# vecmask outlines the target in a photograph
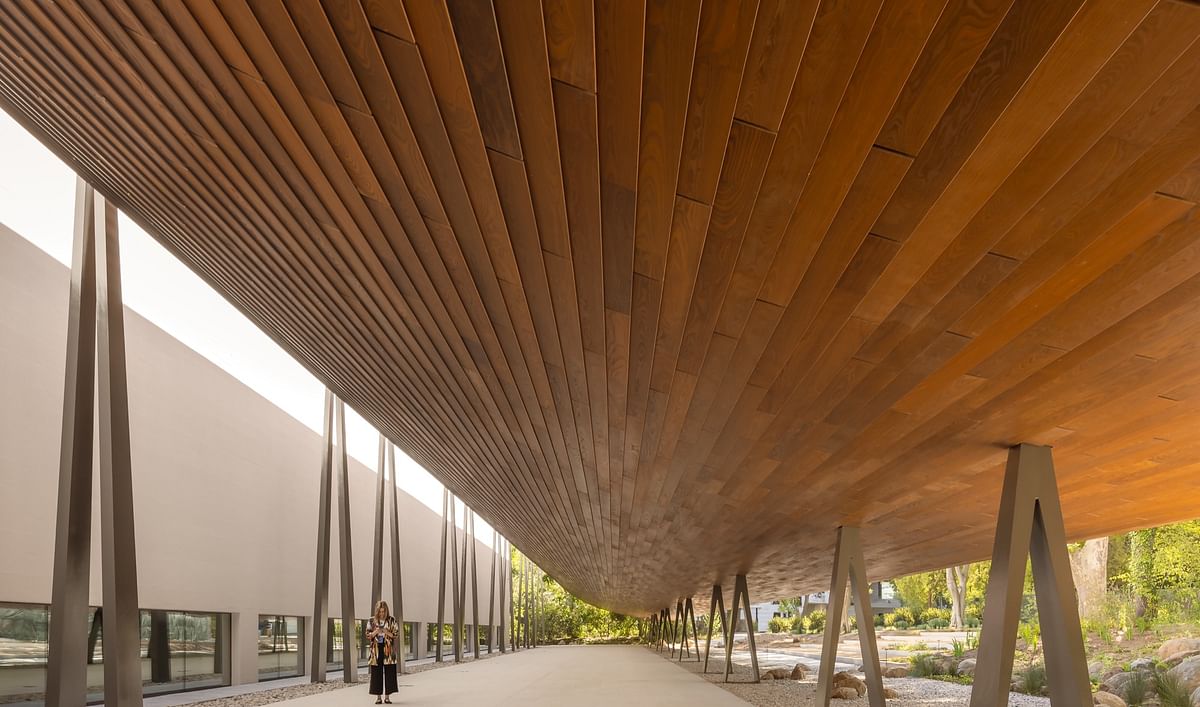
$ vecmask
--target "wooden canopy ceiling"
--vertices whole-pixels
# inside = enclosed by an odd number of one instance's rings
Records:
[[[1200,515],[1200,306],[1200,42],[1200,5],[1170,0],[741,0],[494,0],[363,0],[172,0],[17,0],[0,6],[0,94],[5,108],[574,593],[612,609],[647,612],[745,570],[754,596],[787,596],[826,585],[836,526],[860,524],[870,571],[879,578],[979,559],[990,551],[1006,445],[1025,441],[1054,445],[1068,535],[1076,539]]]

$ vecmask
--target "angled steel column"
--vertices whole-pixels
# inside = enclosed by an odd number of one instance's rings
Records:
[[[82,707],[86,701],[86,673],[87,641],[77,640],[78,634],[87,626],[91,539],[94,424],[96,299],[94,192],[81,178],[77,178],[63,409],[52,590],[51,616],[55,618],[50,624],[46,703],[50,707]]]
[[[105,662],[105,703],[116,705],[142,705],[142,684],[140,650],[140,618],[138,597],[124,324],[120,269],[117,209],[97,193],[94,198],[96,250],[98,391],[99,395],[101,524]]]
[[[1088,703],[1091,699],[1090,687],[1051,451],[1048,447],[1022,444],[1009,450],[985,606],[985,628],[982,632],[971,702],[973,707],[1003,703],[1007,699],[1018,623],[1026,557],[1030,557],[1041,627],[1051,704],[1055,707]]]
[[[400,530],[398,496],[398,480],[395,461],[395,446],[387,441],[387,459],[391,482],[391,521],[390,525],[391,543],[391,550],[392,588],[394,607],[394,614],[400,626],[400,637],[403,642],[404,620],[403,592],[402,583],[402,560],[400,542]],[[405,671],[405,652],[401,651],[397,661],[397,672],[402,675]],[[414,631],[413,642],[419,640]]]
[[[700,661],[699,641],[692,597],[686,597],[684,608],[684,645],[687,646],[687,629],[689,621],[691,627],[693,643],[696,649],[696,660]]]
[[[330,539],[333,440],[333,397],[330,390],[326,388],[324,398],[323,439],[324,445],[319,482],[319,496],[317,514],[317,540],[314,606],[312,617],[310,656],[310,681],[316,683],[326,682],[326,668],[325,647],[328,641],[328,602]]]
[[[846,587],[849,580],[860,614],[865,610],[869,616],[859,617],[858,630],[870,707],[883,707],[885,703],[881,673],[873,621],[870,615],[870,584],[867,578],[858,529],[853,527],[838,527],[829,599],[817,688],[817,702],[826,706],[830,704],[837,649],[841,634],[840,621],[831,621],[828,617],[841,616],[846,607]]]
[[[743,609],[747,625],[748,647],[751,657],[753,676],[752,682],[756,683],[760,681],[753,622],[746,578],[744,574],[738,574],[735,579],[735,583],[728,635],[726,642],[726,660],[724,680],[728,682],[732,667],[732,653],[738,615],[739,605]]]
[[[371,597],[370,603],[372,615],[382,596],[383,553],[384,535],[385,468],[386,460],[385,438],[381,432],[379,436],[376,494],[372,564]]]
[[[438,599],[436,635],[435,662],[443,662],[443,647],[445,620],[445,599],[447,548],[447,539],[448,525],[450,521],[449,510],[449,490],[444,487],[443,494],[441,546],[439,568]]]
[[[683,649],[683,644],[686,640],[686,636],[680,630],[687,631],[683,624],[683,604],[681,600],[677,600],[674,618],[672,624],[673,644],[677,643],[677,646],[673,645],[672,654],[673,657],[677,647],[680,655],[680,659],[682,659]]]
[[[348,470],[348,455],[345,426],[345,403],[338,398],[336,405],[337,436],[339,448],[338,463],[339,549],[341,576],[342,627],[343,639],[343,682],[356,684],[358,675],[356,642],[357,632],[354,608],[354,593],[349,483]]]
[[[475,535],[475,526],[476,514],[472,509],[470,517],[470,523],[471,527],[470,538],[471,559],[470,563],[472,594],[472,627],[471,638],[474,659],[478,659],[480,655],[479,640],[479,608],[477,574],[477,545]]]
[[[712,590],[712,596],[710,600],[710,609],[703,672],[707,672],[714,626],[717,618],[721,620],[723,642],[727,644],[730,639],[728,635],[728,628],[723,600],[723,593],[721,585],[714,584]]]
[[[452,576],[453,620],[454,625],[452,633],[453,645],[453,653],[455,662],[462,662],[462,608],[459,584],[458,536],[456,512],[457,501],[452,495],[450,509],[451,554]]]
[[[495,635],[495,605],[497,561],[499,553],[499,538],[498,534],[494,529],[493,533],[492,554],[492,563],[490,575],[489,600],[489,609],[487,629],[488,640],[487,647],[487,653],[492,654]]]
[[[467,587],[469,547],[470,543],[469,528],[469,509],[464,501],[462,505],[462,519],[463,523],[462,534],[462,552],[460,558],[461,567],[459,577],[460,584],[459,591],[459,624],[456,630],[461,633],[461,650],[465,653],[469,647],[467,642],[466,627]]]

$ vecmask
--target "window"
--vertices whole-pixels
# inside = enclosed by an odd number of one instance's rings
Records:
[[[229,685],[229,614],[142,610],[140,616],[143,693],[149,695]],[[49,606],[43,605],[0,604],[0,703],[39,699],[45,690],[48,651]],[[89,611],[88,625],[78,633],[78,640],[87,642],[87,686],[89,703],[103,700],[103,611],[93,606]]]
[[[258,660],[259,681],[304,675],[304,621],[302,617],[277,615],[259,615]]]
[[[329,619],[328,632],[329,637],[326,654],[327,669],[342,669],[342,653],[343,647],[342,624],[341,619]],[[358,656],[358,667],[366,667],[370,658],[367,643],[364,638],[366,629],[367,619],[357,619],[355,623],[357,634],[355,638]]]

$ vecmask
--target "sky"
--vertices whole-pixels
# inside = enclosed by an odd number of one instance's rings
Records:
[[[126,305],[236,378],[318,434],[322,426],[323,385],[261,330],[126,216],[120,214],[119,227],[123,288]],[[60,262],[69,266],[72,242],[75,174],[6,113],[0,110],[0,221]],[[443,485],[399,449],[395,456],[400,487],[440,515]],[[371,469],[377,466],[378,432],[347,405],[346,425],[349,454]],[[491,528],[481,518],[476,525],[477,536],[490,546]]]

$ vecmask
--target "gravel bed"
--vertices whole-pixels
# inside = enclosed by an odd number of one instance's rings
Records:
[[[735,663],[730,683],[724,683],[720,661],[713,660],[709,667],[709,673],[701,674],[702,662],[672,659],[672,663],[690,672],[697,674],[749,703],[763,707],[813,707],[816,703],[816,673],[811,671],[809,678],[800,681],[786,680],[766,680],[757,684],[731,681],[751,679],[752,673],[749,667]],[[971,686],[919,678],[889,678],[884,680],[885,686],[896,691],[900,697],[888,700],[888,704],[906,707],[966,707],[970,703]],[[1050,707],[1049,698],[1010,693],[1009,707]],[[865,696],[855,700],[844,701],[845,705],[868,704]],[[665,659],[668,654],[654,652]],[[844,703],[839,699],[834,705]]]

